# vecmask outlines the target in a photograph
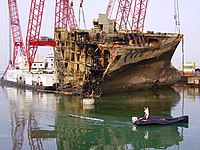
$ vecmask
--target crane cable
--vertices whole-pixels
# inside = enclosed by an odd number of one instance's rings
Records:
[[[47,28],[49,20],[49,18],[52,18],[50,17],[49,17],[50,3],[47,3],[48,7],[47,5],[47,14],[46,12],[47,16],[46,18],[45,16],[45,20],[44,23],[45,21],[45,26],[44,33],[46,36],[47,32]]]
[[[111,18],[114,8],[116,1],[117,0],[110,0],[107,7],[106,14],[107,14],[109,19]]]
[[[174,18],[176,27],[175,25],[175,31],[179,33],[180,35],[180,22],[179,9],[179,5],[178,0],[174,0]]]
[[[81,16],[80,18],[81,14],[82,13],[83,20],[84,26],[85,30],[86,29],[86,25],[84,13],[83,6],[83,0],[80,0],[79,14],[79,29],[80,27]],[[82,11],[82,12],[81,12],[81,11]]]
[[[180,22],[179,9],[179,5],[178,0],[174,0],[174,6],[175,12],[174,17],[176,28],[175,26],[175,31],[178,32],[179,35],[181,31],[180,30]],[[185,58],[184,53],[184,35],[182,38],[182,76],[184,76],[184,56]]]

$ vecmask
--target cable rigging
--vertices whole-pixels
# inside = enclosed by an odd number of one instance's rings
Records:
[[[80,0],[79,13],[79,27],[80,29],[81,19],[81,15],[82,13],[84,27],[86,30],[86,25],[84,13],[83,6],[83,0]]]
[[[180,22],[179,9],[179,4],[178,0],[174,0],[174,13],[175,27],[175,32],[178,32],[180,35]]]
[[[181,31],[180,30],[180,22],[179,7],[179,1],[178,0],[174,0],[174,13],[175,27],[175,33],[176,31],[179,35]],[[182,76],[184,76],[184,35],[182,38]]]

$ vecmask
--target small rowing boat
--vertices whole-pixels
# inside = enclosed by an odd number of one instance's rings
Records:
[[[189,117],[187,116],[183,116],[172,118],[162,118],[154,116],[150,116],[148,119],[140,118],[138,120],[138,117],[132,117],[132,120],[133,124],[138,125],[165,125],[169,124],[182,123],[188,123]]]

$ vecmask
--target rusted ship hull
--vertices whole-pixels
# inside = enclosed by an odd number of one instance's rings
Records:
[[[138,62],[134,62],[134,60],[131,60],[135,63],[132,63],[125,65],[114,71],[109,73],[106,77],[105,75],[104,81],[102,85],[102,93],[107,93],[124,92],[136,90],[154,88],[158,88],[164,86],[170,86],[177,82],[180,78],[179,72],[178,72],[176,68],[173,67],[171,63],[171,59],[174,53],[179,42],[178,38],[177,40],[174,44],[169,46],[167,50],[162,53],[159,54],[152,58],[146,59],[144,59]],[[163,51],[160,49],[156,51]],[[134,59],[136,58],[131,58]]]

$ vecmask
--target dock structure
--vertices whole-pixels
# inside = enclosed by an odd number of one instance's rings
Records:
[[[181,74],[181,81],[187,84],[187,85],[196,86],[200,86],[200,72],[185,72]]]
[[[196,68],[196,63],[194,62],[187,62],[183,64],[183,68],[181,72],[180,71],[181,78],[181,82],[183,82],[187,84],[187,85],[196,86],[200,86],[200,70],[197,66]]]

